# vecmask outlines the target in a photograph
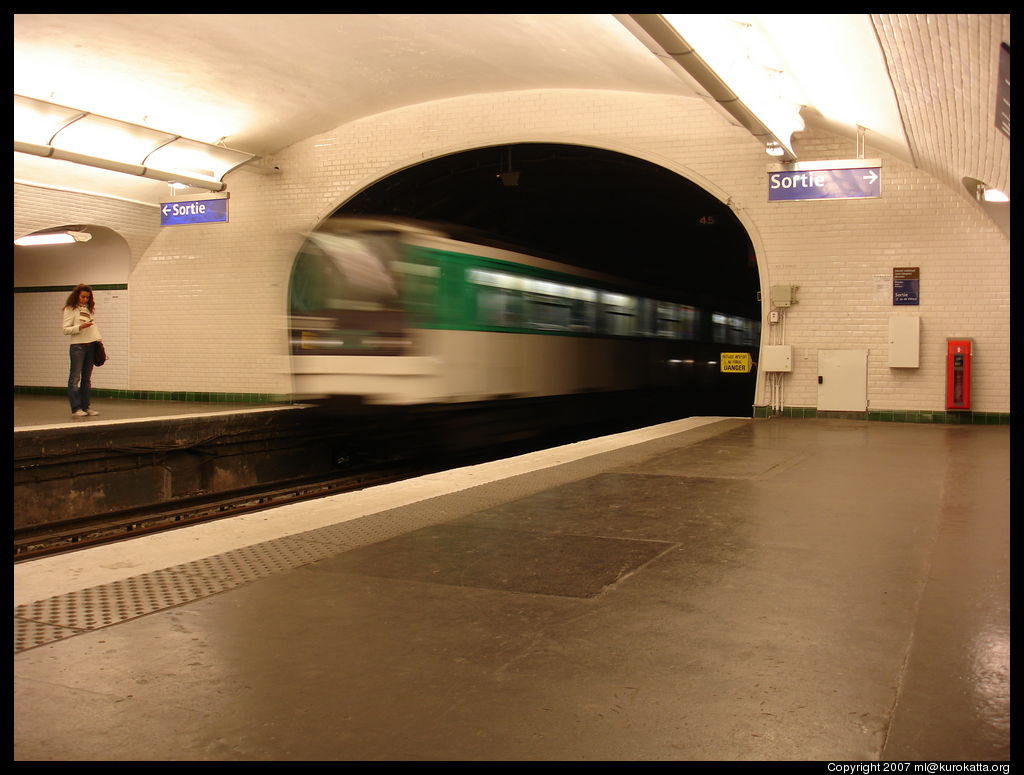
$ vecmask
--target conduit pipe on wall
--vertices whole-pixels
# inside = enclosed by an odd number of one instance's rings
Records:
[[[185,176],[177,172],[171,172],[90,156],[43,145],[14,140],[14,151],[43,157],[56,159],[117,172],[168,182],[178,182],[191,187],[201,188],[216,192],[224,191],[227,187],[226,183]]]

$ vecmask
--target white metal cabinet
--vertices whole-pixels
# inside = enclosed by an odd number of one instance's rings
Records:
[[[867,350],[818,350],[818,378],[817,409],[821,411],[867,411]]]

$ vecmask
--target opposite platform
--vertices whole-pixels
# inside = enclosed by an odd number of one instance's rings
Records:
[[[256,411],[272,411],[293,406],[288,404],[135,400],[94,397],[91,408],[101,412],[97,416],[77,417],[71,416],[69,402],[64,396],[15,393],[13,404],[14,432],[18,432],[65,427],[76,428],[99,424],[121,423],[161,418]]]
[[[830,420],[694,418],[625,434],[53,558],[16,564],[15,759],[24,760],[1000,760],[1009,757],[1009,429],[996,426],[918,426]]]

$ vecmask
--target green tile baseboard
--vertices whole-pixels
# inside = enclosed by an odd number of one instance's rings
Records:
[[[59,293],[68,294],[74,289],[75,284],[70,285],[50,286],[23,286],[14,288],[14,293]],[[120,283],[116,284],[89,284],[94,291],[117,290],[127,290],[128,287],[126,283]]]
[[[154,391],[93,388],[91,392],[93,397],[129,400],[140,400],[227,403],[291,403],[292,399],[289,395],[254,393],[203,392],[199,391]],[[18,394],[51,395],[67,396],[67,387],[14,386],[14,392]]]
[[[781,413],[768,406],[752,406],[752,418],[763,419],[781,415],[792,418],[822,418],[936,424],[1010,425],[1010,413],[931,410],[870,410],[866,412],[842,412],[820,411],[813,407],[784,407]],[[260,403],[275,404],[292,402],[291,396],[279,394],[176,391],[159,391],[125,390],[93,388],[92,396],[128,400],[142,400],[229,403]],[[14,393],[26,394],[66,396],[66,387],[14,386]]]
[[[846,412],[820,411],[813,407],[785,407],[779,412],[768,406],[754,406],[752,415],[755,419],[782,416],[794,418],[810,418],[855,419],[873,421],[936,424],[1003,425],[1010,425],[1010,413],[936,410],[871,410],[864,412]]]

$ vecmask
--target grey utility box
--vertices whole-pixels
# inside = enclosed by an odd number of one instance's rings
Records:
[[[889,355],[888,366],[895,368],[918,368],[920,352],[920,317],[899,316],[889,318]]]

